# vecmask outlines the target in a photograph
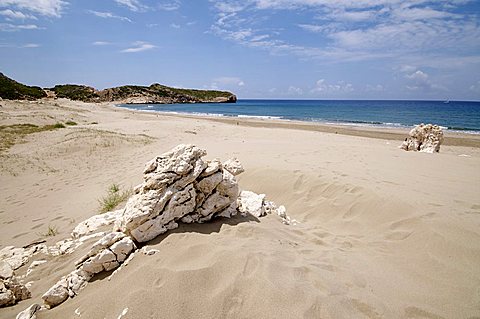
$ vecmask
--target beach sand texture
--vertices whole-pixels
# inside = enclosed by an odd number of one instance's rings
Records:
[[[191,143],[207,150],[207,159],[238,157],[246,171],[238,177],[240,188],[266,194],[268,199],[285,206],[290,217],[300,222],[295,225],[284,225],[276,215],[258,219],[237,217],[199,225],[184,225],[148,243],[148,248],[160,251],[149,256],[137,252],[131,263],[108,280],[105,275],[95,279],[76,297],[53,309],[39,313],[38,318],[80,318],[110,318],[117,318],[125,310],[124,318],[480,318],[480,148],[476,147],[479,138],[446,134],[446,143],[438,154],[407,152],[397,149],[408,132],[384,132],[379,139],[367,137],[355,129],[344,132],[334,128],[308,129],[268,121],[226,120],[136,112],[103,104],[86,104],[62,100],[39,102],[1,101],[0,126],[19,123],[50,124],[72,120],[79,125],[29,135],[0,156],[0,248],[10,245],[22,246],[38,240],[50,225],[58,228],[59,234],[45,239],[51,244],[68,237],[78,223],[98,212],[98,200],[113,182],[130,188],[140,183],[145,162],[181,143]],[[41,296],[61,277],[74,269],[73,263],[86,250],[84,246],[72,254],[58,257],[35,256],[35,260],[46,259],[47,263],[37,266],[24,282],[32,281],[32,298],[11,307],[0,309],[0,318],[11,318],[34,302],[41,303]],[[16,273],[23,274],[30,263]]]

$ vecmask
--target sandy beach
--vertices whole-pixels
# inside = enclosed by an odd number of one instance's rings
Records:
[[[101,277],[94,280],[76,297],[51,310],[38,313],[38,318],[117,318],[127,308],[124,318],[480,318],[480,136],[447,132],[439,155],[404,151],[398,148],[408,131],[334,126],[297,122],[228,118],[204,118],[133,111],[108,105],[46,99],[39,102],[0,101],[0,125],[28,123],[42,125],[73,121],[78,124],[55,130],[30,134],[0,155],[0,249],[6,246],[21,247],[44,238],[49,245],[69,237],[77,223],[99,213],[99,200],[115,182],[126,190],[140,184],[144,163],[181,143],[194,144],[208,151],[207,159],[238,157],[246,171],[238,177],[240,188],[266,194],[268,199],[286,207],[289,216],[299,221],[294,225],[284,225],[277,216],[270,215],[259,220],[237,217],[199,225],[184,225],[148,243],[148,248],[160,250],[154,255],[137,254],[128,265],[109,280]],[[35,256],[49,261],[38,266],[23,280],[31,283],[32,298],[0,310],[0,318],[12,318],[33,303],[42,303],[41,297],[60,277],[74,270],[73,264],[86,250],[82,248],[72,254],[59,256]],[[50,225],[59,231],[55,236],[43,236]],[[29,264],[16,271],[20,275],[25,274]]]

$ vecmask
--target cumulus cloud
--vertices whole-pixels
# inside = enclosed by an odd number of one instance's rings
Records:
[[[470,86],[470,91],[477,93],[479,93],[480,95],[480,80]]]
[[[315,86],[311,91],[311,93],[337,93],[339,92],[346,93],[354,91],[354,87],[351,83],[347,83],[343,81],[340,81],[334,84],[327,83],[326,79],[321,79],[316,82]]]
[[[224,76],[222,77],[218,77],[214,79],[210,85],[211,90],[212,89],[218,89],[224,87],[241,87],[245,86],[245,82],[240,78],[238,77],[232,77]]]
[[[91,10],[88,11],[88,12],[96,16],[101,18],[112,19],[117,19],[122,21],[131,22],[132,22],[129,18],[121,16],[116,15],[110,12],[102,12]]]
[[[293,86],[289,86],[288,91],[287,89],[287,94],[292,95],[303,95],[303,89],[298,87]]]
[[[122,50],[121,51],[121,52],[126,53],[135,53],[150,50],[156,48],[156,46],[151,44],[147,42],[141,41],[137,41],[132,44],[132,47]]]
[[[56,17],[60,17],[68,3],[62,0],[0,0],[0,8],[9,8],[13,11],[14,10],[24,10],[45,16]]]
[[[411,91],[421,91],[425,92],[435,90],[444,90],[446,89],[442,86],[433,82],[428,74],[420,70],[416,70],[415,72],[409,74],[405,74],[405,79],[407,79],[407,83],[406,88]]]

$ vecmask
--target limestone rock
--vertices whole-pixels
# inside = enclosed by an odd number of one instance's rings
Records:
[[[31,306],[19,313],[16,317],[16,319],[37,319],[36,314],[41,308],[41,306],[37,304],[32,304]]]
[[[43,300],[47,307],[51,308],[57,305],[62,303],[69,297],[68,293],[67,284],[66,280],[63,277],[62,279],[49,289],[42,297]]]
[[[238,209],[243,215],[248,213],[256,217],[261,217],[265,215],[265,210],[263,204],[265,198],[265,194],[257,194],[253,192],[249,191],[242,191],[238,199]]]
[[[224,210],[236,201],[239,192],[237,183],[233,175],[225,169],[219,160],[204,162],[202,158],[207,152],[192,145],[182,144],[170,151],[155,158],[146,164],[144,171],[144,182],[137,188],[137,193],[130,198],[122,214],[117,223],[117,229],[129,235],[137,242],[146,242],[164,233],[170,228],[178,226],[175,221],[181,220],[186,223],[197,222],[203,222],[209,220],[216,214]],[[241,165],[237,159],[231,163],[232,170],[237,173]]]
[[[13,292],[10,290],[5,289],[5,291],[4,292],[0,292],[0,307],[10,306],[11,305],[15,304],[15,298]]]
[[[9,306],[14,304],[19,301],[27,299],[31,297],[31,294],[27,287],[19,282],[15,276],[13,276],[8,279],[0,279],[0,307]]]
[[[415,126],[409,133],[409,137],[405,139],[400,148],[407,151],[416,151],[428,153],[432,153],[439,152],[440,146],[444,140],[443,131],[441,127],[437,125],[427,124],[426,125],[422,123],[422,124]]]
[[[110,225],[114,223],[119,217],[122,214],[123,210],[115,210],[117,211],[108,212],[103,214],[95,215],[77,225],[71,234],[73,238],[78,238],[97,231],[100,227]]]
[[[244,169],[242,165],[238,159],[236,158],[232,158],[223,163],[223,168],[230,172],[232,175],[236,176],[244,172]]]
[[[0,279],[7,279],[13,276],[14,273],[12,268],[9,263],[8,263],[4,261],[0,261]]]

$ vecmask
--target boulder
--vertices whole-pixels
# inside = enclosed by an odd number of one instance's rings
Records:
[[[36,314],[41,308],[41,306],[37,304],[32,304],[31,306],[19,313],[16,317],[16,319],[37,319]]]
[[[95,215],[77,225],[71,234],[73,238],[79,238],[88,234],[92,233],[96,231],[101,227],[110,225],[114,223],[118,218],[122,214],[123,210],[115,210],[117,211],[108,212],[103,214]]]
[[[402,149],[408,151],[416,151],[428,153],[438,153],[440,150],[440,146],[444,140],[443,131],[441,127],[437,125],[427,124],[422,124],[415,126],[409,133],[409,137],[407,137],[400,147]]]
[[[15,276],[13,276],[8,279],[0,279],[0,307],[8,306],[13,305],[19,301],[27,299],[31,297],[31,294],[27,287],[19,282]]]
[[[207,152],[192,145],[181,144],[170,151],[149,161],[146,165],[144,171],[144,182],[136,188],[136,194],[129,199],[124,210],[117,223],[117,229],[132,237],[137,242],[146,242],[177,226],[176,221],[182,221],[186,223],[197,222],[203,222],[209,220],[216,214],[224,210],[236,201],[239,192],[237,183],[232,173],[225,169],[219,160],[204,162],[202,158]],[[231,170],[237,174],[241,171],[241,164],[237,159],[230,162]]]
[[[251,191],[242,191],[238,199],[238,210],[244,215],[248,213],[256,217],[261,217],[265,215],[264,202],[265,194],[257,194]]]
[[[12,268],[9,263],[8,263],[4,261],[0,261],[0,279],[7,279],[12,277],[14,273]]]
[[[223,163],[223,167],[233,175],[236,176],[244,172],[244,169],[242,165],[238,159],[236,158],[232,158]]]

